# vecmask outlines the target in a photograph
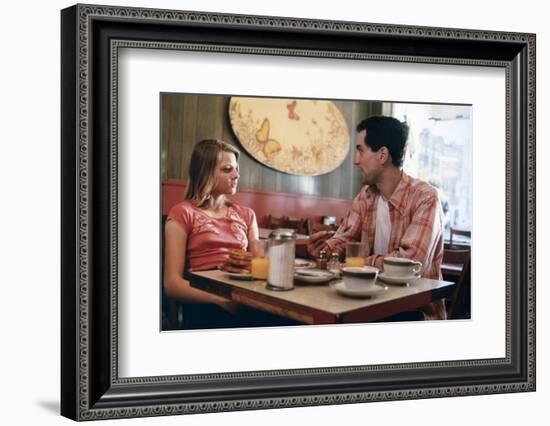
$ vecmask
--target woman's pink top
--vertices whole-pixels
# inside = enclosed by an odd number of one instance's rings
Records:
[[[239,249],[246,250],[248,246],[248,233],[256,219],[254,211],[249,208],[240,206],[233,203],[229,205],[225,216],[220,218],[211,217],[201,209],[196,207],[189,201],[184,201],[172,207],[166,220],[174,220],[187,232],[186,269],[192,271],[215,269],[228,258],[228,249]]]

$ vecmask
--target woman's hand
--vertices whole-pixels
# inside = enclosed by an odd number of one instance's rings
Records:
[[[233,249],[229,249],[229,256],[224,263],[220,268],[225,271],[235,273],[250,273],[251,267],[252,253],[243,250]]]
[[[227,300],[223,300],[225,301],[218,302],[217,305],[229,313],[234,314],[238,313],[239,310],[242,309],[242,305],[238,303]]]

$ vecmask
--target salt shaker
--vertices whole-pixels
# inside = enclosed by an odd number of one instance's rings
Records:
[[[339,258],[339,253],[335,252],[333,252],[327,265],[327,270],[338,276],[341,274],[341,264]]]
[[[327,268],[327,255],[326,250],[322,250],[319,252],[319,256],[316,261],[316,267],[319,269],[326,270]]]
[[[292,290],[294,286],[294,269],[295,247],[296,234],[294,230],[290,229],[276,229],[270,233],[269,237],[268,260],[268,275],[266,288],[273,290]]]

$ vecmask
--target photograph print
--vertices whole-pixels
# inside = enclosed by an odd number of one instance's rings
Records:
[[[341,100],[160,93],[161,234],[161,331],[255,327],[305,326],[310,325],[470,319],[470,255],[472,243],[472,105],[356,100]]]

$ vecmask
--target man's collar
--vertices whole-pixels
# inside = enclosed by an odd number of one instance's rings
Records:
[[[410,184],[411,178],[403,171],[402,171],[400,180],[397,186],[392,195],[388,201],[388,204],[390,204],[395,208],[396,208],[401,215],[405,215],[405,210],[407,194],[407,188]],[[369,185],[366,191],[374,195],[381,196],[380,192],[376,186],[377,185]]]

